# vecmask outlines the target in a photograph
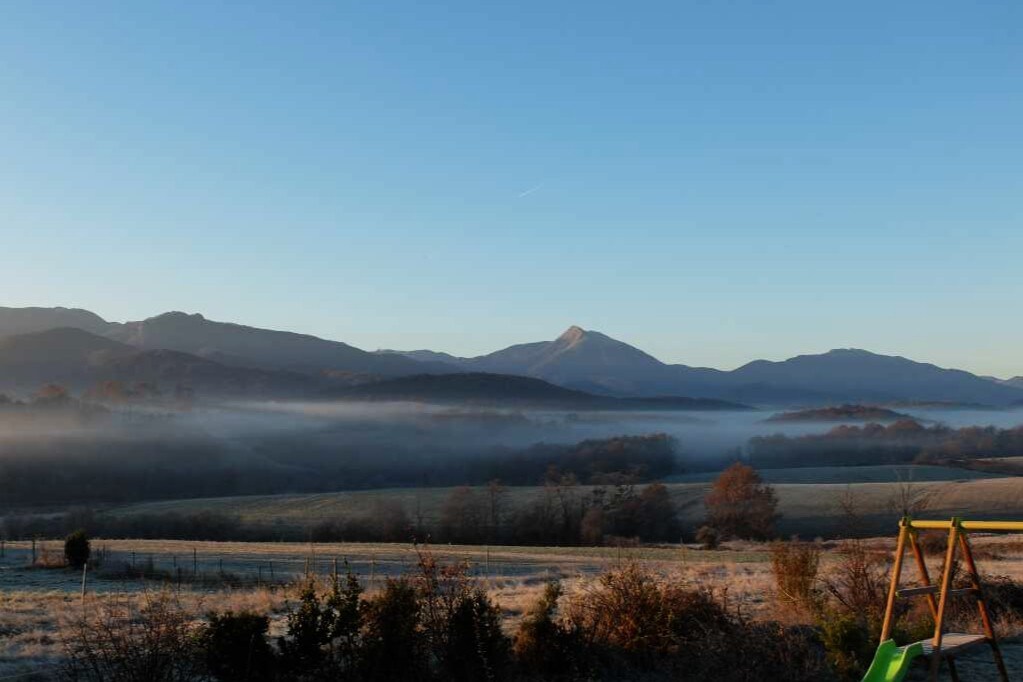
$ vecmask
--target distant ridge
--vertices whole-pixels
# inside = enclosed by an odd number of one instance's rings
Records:
[[[757,360],[731,371],[664,363],[639,349],[604,334],[573,325],[553,340],[519,344],[478,357],[464,358],[431,350],[366,352],[348,344],[308,335],[208,320],[203,315],[171,312],[136,322],[111,323],[88,311],[71,308],[0,308],[0,339],[58,328],[75,328],[144,351],[176,351],[209,360],[223,366],[275,372],[289,372],[346,383],[364,383],[380,379],[424,374],[483,373],[526,376],[592,394],[620,397],[684,396],[746,404],[785,406],[815,406],[842,403],[890,404],[894,403],[971,404],[1001,407],[1023,404],[1023,376],[1000,381],[897,356],[885,356],[858,349],[837,349],[819,354],[800,355],[780,362]]]
[[[199,314],[170,312],[138,322],[128,322],[109,332],[110,337],[138,348],[175,350],[213,359],[229,365],[313,373],[342,370],[352,372],[392,376],[433,371],[445,371],[445,367],[435,367],[402,356],[370,353],[338,341],[330,341],[309,335],[263,329],[231,323],[211,321]]]
[[[31,393],[46,384],[59,384],[74,390],[88,389],[106,381],[120,381],[129,384],[148,383],[167,393],[179,387],[186,387],[204,397],[254,397],[310,395],[321,388],[320,382],[306,375],[277,371],[232,367],[190,354],[167,350],[146,351],[75,328],[57,328],[35,333],[0,338],[0,392]]]
[[[1012,382],[997,383],[961,370],[946,369],[896,356],[885,356],[858,349],[836,349],[820,354],[802,355],[779,362],[756,360],[731,372],[663,363],[646,353],[603,334],[572,326],[553,341],[521,344],[471,359],[446,356],[449,362],[468,370],[530,376],[568,387],[621,396],[686,395],[745,403],[782,405],[914,401],[1011,405],[1023,400],[1023,389]],[[420,350],[415,357],[427,357]]]
[[[646,398],[621,398],[597,395],[558,386],[539,379],[513,375],[473,372],[441,375],[416,375],[345,388],[332,389],[324,396],[337,399],[416,402],[440,404],[466,404],[496,406],[527,406],[566,409],[611,410],[719,411],[726,410],[749,410],[749,406],[717,400],[666,396]]]
[[[34,333],[57,328],[76,328],[96,334],[105,334],[113,325],[94,313],[83,309],[59,307],[51,308],[37,307],[15,308],[0,306],[0,337]]]

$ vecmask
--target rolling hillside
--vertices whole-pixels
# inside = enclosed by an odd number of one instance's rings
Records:
[[[667,396],[644,398],[621,398],[594,394],[566,388],[538,379],[520,376],[477,372],[437,375],[418,375],[330,390],[325,395],[335,399],[366,401],[404,401],[443,404],[464,404],[498,406],[528,406],[558,409],[617,410],[748,410],[749,406],[717,400]]]

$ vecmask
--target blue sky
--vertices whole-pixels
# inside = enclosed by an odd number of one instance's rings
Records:
[[[1023,125],[1023,5],[1017,2],[818,2],[522,3],[5,3],[0,29],[0,304],[82,306],[118,321],[175,309],[256,325],[305,331],[367,347],[436,348],[466,355],[556,335],[571,323],[604,331],[670,361],[730,368],[749,360],[853,346],[999,375],[1023,374]]]

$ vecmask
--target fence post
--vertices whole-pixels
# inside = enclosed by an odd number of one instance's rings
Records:
[[[195,547],[193,547],[193,577],[197,576],[197,551]]]
[[[84,614],[87,583],[87,575],[88,561],[83,564],[82,574],[81,591],[81,599],[83,611]]]

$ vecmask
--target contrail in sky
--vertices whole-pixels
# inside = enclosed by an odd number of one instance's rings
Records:
[[[528,189],[524,191],[517,195],[517,198],[522,198],[531,194],[535,192],[543,186],[543,182],[535,186]]]

